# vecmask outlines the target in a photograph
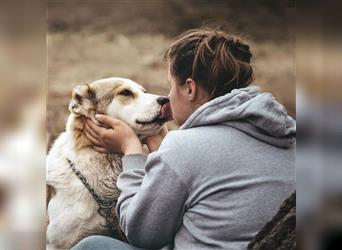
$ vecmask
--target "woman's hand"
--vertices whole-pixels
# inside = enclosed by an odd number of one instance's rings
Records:
[[[142,145],[139,139],[132,129],[124,122],[106,115],[96,115],[96,120],[110,128],[105,128],[97,125],[92,121],[90,119],[86,119],[85,124],[85,129],[84,131],[87,138],[94,144],[93,148],[97,151],[103,153],[107,153],[112,152],[126,154],[142,154],[143,152]]]
[[[163,126],[160,132],[156,135],[148,137],[144,139],[144,143],[146,144],[149,149],[150,152],[154,152],[154,151],[158,150],[159,147],[164,138],[168,132],[168,131],[166,127],[167,126]]]

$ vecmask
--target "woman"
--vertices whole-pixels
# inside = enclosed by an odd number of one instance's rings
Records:
[[[287,115],[285,108],[274,99],[271,94],[261,92],[255,87],[248,87],[253,80],[253,73],[250,61],[252,55],[247,44],[239,38],[218,30],[208,29],[189,30],[171,45],[166,54],[169,63],[170,101],[173,117],[180,128],[166,134],[166,131],[156,136],[147,139],[146,143],[152,153],[147,156],[143,154],[142,144],[129,126],[121,121],[105,116],[98,116],[98,120],[114,129],[106,130],[88,120],[86,129],[87,135],[99,152],[123,152],[123,172],[119,177],[117,185],[121,191],[117,206],[117,211],[122,229],[125,233],[131,245],[125,244],[110,238],[95,236],[84,239],[74,249],[136,249],[135,247],[150,249],[245,249],[249,241],[277,211],[281,203],[295,188],[294,152],[295,148],[295,121]],[[104,130],[108,133],[105,138],[100,136]]]

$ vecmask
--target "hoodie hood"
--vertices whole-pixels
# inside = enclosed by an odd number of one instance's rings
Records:
[[[235,128],[271,145],[283,148],[289,148],[291,144],[295,141],[296,127],[296,121],[288,115],[285,107],[278,103],[270,93],[266,93],[260,92],[259,88],[255,86],[251,86],[246,88],[236,89],[226,95],[218,97],[204,104],[193,113],[179,129],[186,129],[199,126],[218,125],[226,125]]]

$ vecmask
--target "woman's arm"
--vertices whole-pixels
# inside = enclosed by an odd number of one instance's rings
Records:
[[[85,132],[90,141],[95,144],[94,148],[101,152],[120,152],[126,155],[122,158],[123,166],[123,171],[118,177],[117,185],[121,192],[116,207],[121,227],[125,233],[130,243],[136,246],[149,249],[157,249],[173,242],[175,234],[182,222],[186,198],[187,200],[187,188],[178,175],[166,162],[162,160],[158,152],[153,153],[148,156],[142,154],[142,146],[138,138],[129,126],[125,123],[107,116],[102,116],[97,119],[113,129],[109,129],[103,128],[98,126],[91,121],[86,121],[86,127]],[[160,134],[148,139],[148,145],[151,151],[156,150],[167,133],[166,128]]]
[[[147,159],[145,155],[127,155],[123,157],[123,171],[118,178],[117,185],[121,193],[116,208],[119,218],[121,227],[128,239],[130,243],[138,247],[149,249],[159,249],[173,242],[176,233],[182,222],[186,201],[188,196],[187,187],[178,175],[160,156],[158,152],[150,154]]]

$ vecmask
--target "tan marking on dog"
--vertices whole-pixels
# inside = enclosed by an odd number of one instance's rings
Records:
[[[109,91],[104,95],[98,99],[96,100],[97,104],[95,108],[97,114],[98,113],[104,113],[104,112],[108,105],[113,99],[115,96],[115,90],[121,86],[121,85],[115,87]]]
[[[85,126],[84,121],[83,123],[82,117],[75,117],[72,130],[73,133],[72,133],[75,144],[75,148],[77,152],[78,151],[84,148],[93,146],[92,145],[92,143],[88,140],[83,131]]]
[[[119,87],[115,90],[115,97],[124,105],[125,105],[131,102],[135,99],[138,98],[138,93],[137,93],[127,86],[124,85]],[[120,95],[120,93],[124,91],[127,90],[131,92],[133,94],[128,96]]]

